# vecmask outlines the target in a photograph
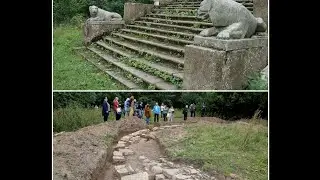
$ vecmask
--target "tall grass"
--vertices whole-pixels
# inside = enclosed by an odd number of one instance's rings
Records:
[[[63,108],[57,109],[53,111],[53,124],[54,132],[69,131],[74,131],[81,128],[91,125],[100,123],[104,122],[103,117],[101,112],[101,108],[96,109],[92,108],[82,108],[76,105],[71,105],[65,108]],[[109,116],[108,121],[114,121],[115,119],[114,114],[110,112]]]
[[[242,179],[259,180],[268,180],[268,133],[267,126],[260,124],[261,121],[253,118],[249,123],[236,123],[226,124],[204,125],[193,125],[186,128],[188,135],[178,143],[176,143],[171,147],[169,147],[169,155],[175,159],[181,159],[198,164],[202,169],[209,172],[213,170],[225,175],[235,174]]]

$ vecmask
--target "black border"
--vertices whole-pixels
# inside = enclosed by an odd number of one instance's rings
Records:
[[[14,164],[18,162],[18,166],[19,172],[15,172],[12,176],[24,178],[29,175],[33,179],[52,179],[52,67],[52,0],[46,1],[38,1],[33,1],[17,2],[5,7],[14,7],[14,13],[17,17],[10,16],[11,22],[8,23],[8,31],[15,32],[12,35],[2,34],[11,39],[3,42],[9,42],[9,49],[11,49],[11,58],[2,58],[12,64],[3,69],[8,69],[11,73],[5,76],[14,76],[14,78],[10,78],[11,83],[8,87],[13,91],[12,99],[9,100],[14,104],[8,105],[14,116],[9,120],[12,124],[2,128],[9,131],[5,138],[10,138],[10,142],[9,150],[12,155],[5,155],[12,164],[10,169],[17,169]],[[13,25],[17,27],[11,27]]]

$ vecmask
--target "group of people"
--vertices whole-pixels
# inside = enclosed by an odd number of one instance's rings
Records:
[[[107,121],[109,116],[109,114],[111,111],[113,112],[116,118],[116,120],[120,120],[122,114],[123,112],[124,116],[129,116],[134,114],[134,106],[136,105],[134,97],[133,96],[131,97],[126,99],[126,100],[123,105],[124,107],[124,111],[122,110],[121,105],[119,102],[119,101],[118,97],[115,97],[112,103],[112,111],[110,106],[109,102],[108,104],[108,99],[106,96],[103,102],[102,109],[102,116],[104,117],[104,121]],[[142,104],[138,105],[141,106],[142,106]]]
[[[154,115],[154,122],[159,122],[159,114],[161,119],[162,117],[164,121],[173,121],[174,113],[174,109],[172,105],[170,107],[166,105],[163,102],[161,106],[158,105],[158,103],[155,103],[155,106],[151,109],[149,104],[146,105],[145,111],[146,123],[149,124],[150,122],[150,118],[153,111]]]
[[[136,116],[142,120],[144,115],[145,117],[146,123],[149,124],[153,112],[154,116],[154,122],[159,122],[159,116],[164,119],[162,120],[164,121],[168,121],[172,122],[174,117],[174,113],[175,111],[172,105],[169,106],[163,103],[162,103],[160,107],[156,102],[152,109],[150,105],[149,104],[143,105],[143,102],[137,102],[132,95],[131,97],[126,99],[123,104],[123,109],[125,110],[122,110],[118,97],[115,97],[112,103],[112,108],[111,108],[107,97],[105,97],[102,107],[102,116],[104,117],[104,121],[108,121],[109,114],[112,110],[116,118],[116,120],[120,120],[122,114],[126,117],[132,116]],[[191,117],[195,117],[196,107],[196,106],[193,102],[189,107],[187,104],[183,110],[184,120],[187,120],[188,113],[190,110]],[[204,102],[201,109],[201,116],[204,116],[205,111],[205,107]]]

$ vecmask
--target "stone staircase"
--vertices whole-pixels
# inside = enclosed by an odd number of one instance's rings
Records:
[[[193,1],[179,0],[166,6],[161,6],[153,9],[152,13],[146,15],[135,21],[131,24],[126,24],[124,29],[112,32],[110,36],[106,36],[101,40],[97,41],[79,53],[87,60],[125,86],[129,89],[141,89],[174,90],[182,88],[183,76],[185,45],[192,44],[194,36],[198,34],[204,29],[212,26],[209,20],[204,21],[197,18],[196,13],[201,1],[195,0]],[[252,0],[236,1],[244,4],[252,13],[253,9]]]

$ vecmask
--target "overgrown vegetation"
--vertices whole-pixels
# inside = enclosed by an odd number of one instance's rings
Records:
[[[148,4],[153,3],[153,1],[149,0],[53,0],[53,21],[55,25],[63,23],[67,23],[74,17],[80,17],[84,18],[85,17],[89,17],[89,14],[88,7],[92,5],[95,5],[102,9],[113,12],[117,12],[123,16],[124,3],[127,2],[138,2]]]
[[[54,29],[54,40],[53,63],[53,85],[55,90],[60,89],[79,89],[77,90],[84,89],[121,89],[125,88],[117,84],[112,80],[105,73],[100,71],[89,62],[84,60],[78,55],[75,54],[72,50],[73,47],[78,47],[82,45],[83,38],[81,29],[73,26],[63,25]]]
[[[245,85],[245,89],[250,90],[268,90],[268,82],[260,77],[263,75],[260,73],[255,73],[250,76],[249,76],[247,84]]]
[[[248,123],[214,124],[215,125],[194,124],[186,128],[187,136],[174,143],[168,148],[169,154],[173,159],[178,159],[198,165],[203,170],[209,172],[216,171],[220,174],[223,174],[227,176],[234,174],[242,179],[255,180],[264,180],[268,179],[268,129],[266,125],[262,125],[260,120],[254,118]]]
[[[53,131],[55,132],[68,131],[73,131],[90,125],[97,124],[103,122],[103,118],[102,116],[101,109],[88,108],[84,108],[76,104],[72,104],[64,108],[55,109],[53,112]],[[108,120],[113,121],[115,120],[113,113],[110,113]]]

